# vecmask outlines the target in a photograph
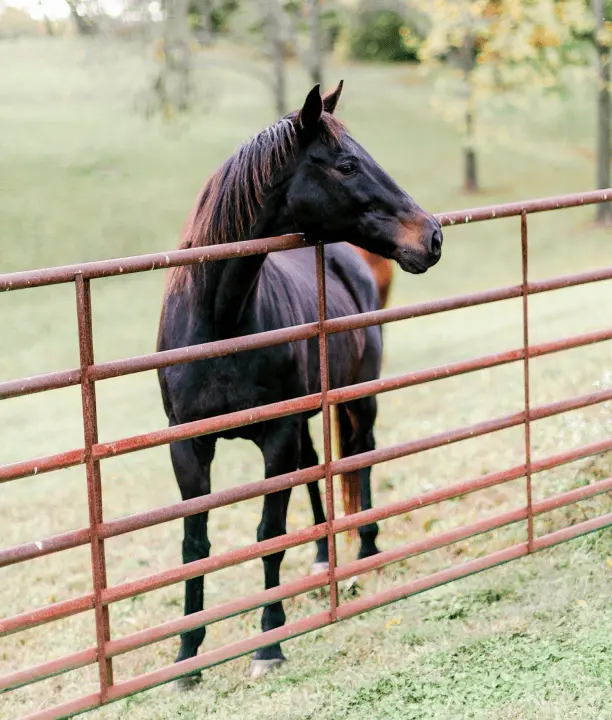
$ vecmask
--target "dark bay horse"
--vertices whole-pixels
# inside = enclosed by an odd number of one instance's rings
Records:
[[[344,243],[349,242],[385,258],[394,259],[405,272],[422,273],[441,259],[442,235],[439,223],[415,203],[350,135],[333,114],[343,85],[322,99],[318,84],[308,95],[301,110],[291,113],[240,147],[205,184],[185,228],[181,248],[198,247],[300,231],[329,245],[326,254],[327,316],[343,316],[377,309],[381,302],[374,278],[365,261]],[[157,349],[164,350],[317,321],[318,311],[314,248],[303,249],[178,268],[171,271],[161,317]],[[321,391],[318,343],[313,339],[160,369],[158,377],[170,426]],[[210,472],[217,437],[253,440],[263,454],[267,478],[319,463],[308,430],[307,413],[174,443],[170,447],[175,475],[184,500],[211,493]],[[329,341],[330,384],[333,388],[378,378],[382,348],[379,326],[331,335]],[[338,406],[343,455],[349,455],[374,449],[375,396]],[[290,489],[266,495],[256,537],[260,541],[285,534]],[[206,512],[184,519],[183,562],[188,563],[210,555]],[[285,660],[279,643],[255,652],[252,674],[258,675]],[[177,662],[195,656],[205,636],[205,626],[183,633]],[[203,609],[203,576],[186,581],[185,615]],[[263,558],[265,589],[278,586],[283,551]],[[272,630],[286,623],[282,602],[275,602],[262,610],[262,631]],[[359,528],[361,558],[377,553],[376,523]],[[359,471],[360,506],[371,508],[370,468]],[[309,486],[316,524],[326,521],[317,484]],[[316,562],[327,562],[327,540],[318,541]]]

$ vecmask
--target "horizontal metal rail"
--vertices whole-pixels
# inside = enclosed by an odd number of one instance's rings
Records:
[[[0,677],[0,692],[4,692],[11,689],[15,689],[22,686],[93,664],[97,661],[97,648],[89,648],[55,660],[48,661],[21,671],[16,672]]]
[[[283,236],[186,249],[182,249],[122,258],[90,262],[64,266],[4,274],[0,274],[0,292],[74,282],[76,274],[81,274],[84,279],[94,279],[202,263],[279,251],[307,247],[311,244],[300,234],[289,234]]]
[[[65,469],[83,464],[85,461],[85,452],[83,448],[66,451],[61,453],[8,464],[0,466],[0,483],[12,480],[50,472],[61,469]]]
[[[569,194],[551,197],[488,206],[452,212],[436,214],[437,218],[443,226],[450,226],[499,219],[528,214],[578,207],[605,202],[612,199],[612,188],[588,192]]]
[[[92,592],[73,599],[56,602],[32,611],[27,611],[15,616],[0,619],[0,637],[9,635],[16,632],[32,628],[53,621],[63,619],[93,609],[94,605],[94,597]]]

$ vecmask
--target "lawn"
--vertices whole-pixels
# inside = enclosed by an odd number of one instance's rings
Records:
[[[306,718],[612,718],[609,632],[612,547],[608,531],[372,613],[287,644],[288,669],[257,685],[246,680],[247,658],[208,672],[200,689],[183,698],[164,687],[92,714],[104,718],[245,717]],[[203,96],[195,114],[172,127],[137,112],[150,70],[146,52],[131,45],[32,40],[0,44],[0,265],[2,272],[174,248],[181,226],[205,177],[242,142],[273,119],[265,89],[239,70],[248,60],[224,48],[202,57],[198,80]],[[459,192],[460,142],[432,107],[428,81],[411,67],[333,66],[326,71],[330,84],[343,76],[346,88],[339,111],[356,137],[426,209],[436,211],[590,189],[593,175],[590,132],[594,124],[588,88],[578,88],[557,115],[515,119],[517,143],[491,149],[480,158],[484,192],[472,197]],[[516,364],[380,396],[377,443],[381,447],[519,410],[522,400],[522,368]],[[520,301],[504,302],[387,326],[384,376],[520,346],[522,334]],[[443,262],[424,276],[396,276],[391,302],[398,305],[515,283],[520,279],[519,224],[517,218],[446,230]],[[0,380],[79,365],[73,287],[61,286],[1,295]],[[378,466],[374,472],[375,503],[388,502],[523,461],[522,430],[514,429]],[[96,360],[109,360],[153,351],[165,274],[157,272],[93,282]],[[76,469],[9,483],[0,488],[1,548],[88,524],[83,469]],[[78,387],[7,401],[0,406],[0,464],[82,445]],[[612,264],[611,232],[591,227],[592,208],[530,217],[530,272],[535,279]],[[6,616],[81,594],[92,588],[86,547],[0,570],[0,607]],[[109,519],[179,500],[165,447],[103,462],[104,516]],[[380,542],[384,549],[524,505],[524,481],[508,484],[383,522]],[[610,282],[535,296],[530,301],[531,339],[536,342],[610,326]],[[154,372],[98,384],[101,441],[161,428],[165,423]],[[533,402],[538,404],[590,391],[612,366],[612,348],[606,343],[533,361]],[[180,562],[181,522],[173,522],[107,542],[110,585],[162,570]],[[92,645],[94,635],[91,613],[0,640],[0,675]],[[343,596],[370,592],[505,546],[526,536],[523,523],[388,568],[342,587]],[[536,459],[611,434],[610,415],[593,408],[533,424],[533,452]],[[0,716],[10,718],[95,690],[97,671],[95,666],[19,690],[4,698]],[[182,587],[177,585],[111,607],[113,636],[120,636],[181,615]],[[214,553],[254,542],[262,501],[254,500],[211,514],[210,535]],[[221,442],[213,467],[214,490],[262,478],[262,460],[249,444]],[[260,561],[216,573],[206,579],[207,606],[260,589],[263,581]],[[536,500],[610,473],[609,458],[539,474],[533,481]],[[173,639],[117,658],[115,676],[119,681],[172,662],[178,643]],[[610,510],[609,495],[537,519],[539,534]],[[206,649],[258,632],[258,611],[209,627]],[[314,552],[307,546],[288,551],[283,567],[285,582],[306,572]],[[324,610],[325,596],[301,596],[286,603],[289,620]],[[290,531],[312,523],[305,490],[294,491],[289,513]],[[297,107],[310,85],[299,68],[290,68],[291,101]],[[343,561],[356,551],[340,540]]]

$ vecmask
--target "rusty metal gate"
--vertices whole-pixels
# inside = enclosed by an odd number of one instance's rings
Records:
[[[0,690],[8,690],[95,663],[99,665],[99,691],[27,716],[40,719],[71,715],[126,697],[198,669],[202,669],[331,624],[363,612],[611,525],[612,512],[541,536],[534,536],[533,517],[611,490],[612,477],[534,503],[531,492],[532,474],[612,449],[612,437],[535,461],[531,459],[530,424],[535,421],[612,399],[612,388],[535,407],[530,406],[529,359],[612,339],[612,328],[535,345],[529,343],[527,303],[530,295],[583,284],[612,279],[612,267],[534,282],[528,279],[528,249],[527,214],[609,201],[612,189],[438,215],[442,226],[519,216],[522,250],[522,283],[446,299],[334,319],[325,319],[324,247],[316,245],[320,322],[110,362],[94,363],[90,287],[93,279],[253,254],[297,248],[310,244],[304,236],[293,235],[32,271],[0,275],[0,290],[7,291],[63,283],[75,283],[81,367],[0,383],[0,398],[8,398],[81,384],[84,446],[67,452],[0,466],[0,483],[82,464],[86,466],[89,526],[38,541],[0,550],[0,567],[90,544],[93,592],[0,620],[0,635],[6,635],[90,610],[95,612],[96,635],[90,648],[0,677]],[[98,442],[95,385],[102,380],[181,363],[317,337],[321,356],[321,393],[108,442]],[[315,409],[323,411],[324,464],[106,522],[102,518],[101,460],[191,437]],[[326,339],[329,334],[509,299],[523,298],[523,346],[513,350],[338,389],[329,389]],[[331,455],[330,406],[336,403],[520,361],[524,369],[524,411],[335,461]],[[119,585],[107,586],[104,543],[108,538],[320,479],[325,480],[327,522]],[[334,518],[334,475],[516,426],[524,426],[525,458],[519,465],[348,516]],[[329,571],[306,577],[116,639],[111,636],[108,605],[127,598],[327,536],[331,552]],[[519,478],[525,479],[525,503],[521,508],[346,564],[336,565],[335,535],[344,531]],[[328,610],[119,683],[113,682],[113,657],[189,630],[308,591],[330,586]],[[527,522],[526,541],[380,592],[342,604],[338,603],[337,581],[519,521]]]

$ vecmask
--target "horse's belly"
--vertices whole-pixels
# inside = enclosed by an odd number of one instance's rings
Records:
[[[244,411],[308,393],[305,378],[305,368],[300,368],[294,357],[276,347],[268,350],[252,351],[231,356],[195,363],[191,366],[168,368],[169,373],[167,377],[170,395],[173,399],[173,407],[177,422],[184,422]],[[273,359],[269,352],[274,350],[278,351]],[[233,436],[243,436],[239,433]]]

